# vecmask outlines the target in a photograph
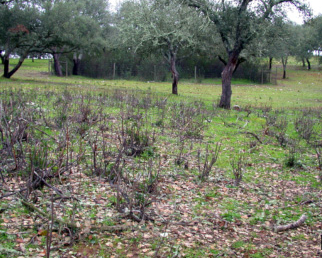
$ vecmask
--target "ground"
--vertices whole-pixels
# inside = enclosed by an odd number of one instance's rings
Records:
[[[1,79],[1,127],[2,133],[1,150],[0,257],[45,257],[50,247],[50,257],[320,257],[322,226],[321,179],[322,111],[322,79],[320,70],[306,71],[294,66],[289,72],[289,80],[278,80],[278,85],[239,84],[233,86],[233,104],[240,106],[239,110],[221,110],[214,106],[221,89],[219,85],[183,83],[179,88],[180,96],[171,96],[171,83],[149,83],[120,81],[94,80],[82,77],[56,78],[45,73],[46,63],[34,64],[30,62],[11,80]],[[293,229],[276,232],[276,227],[296,222],[304,213],[307,217],[304,223]],[[38,174],[42,180],[37,183]]]

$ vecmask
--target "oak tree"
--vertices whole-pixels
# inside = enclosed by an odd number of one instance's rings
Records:
[[[241,54],[246,47],[248,45],[261,34],[261,24],[266,21],[268,21],[283,7],[288,4],[293,5],[304,12],[308,7],[299,0],[216,0],[183,0],[184,3],[195,9],[198,13],[202,13],[215,25],[216,29],[220,36],[226,52],[227,56],[222,74],[222,93],[219,106],[223,108],[229,109],[231,105],[231,95],[232,97],[231,80],[234,72],[240,61]]]

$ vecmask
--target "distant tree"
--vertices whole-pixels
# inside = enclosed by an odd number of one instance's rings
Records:
[[[77,1],[61,0],[36,0],[24,1],[17,0],[13,1],[2,1],[0,7],[0,54],[1,60],[4,65],[4,77],[9,78],[18,70],[27,56],[33,53],[49,53],[53,55],[55,72],[61,76],[62,72],[59,59],[62,54],[75,51],[75,55],[73,73],[78,75],[78,70],[79,60],[83,53],[87,53],[94,52],[104,47],[106,43],[104,36],[107,30],[109,17],[108,8],[108,4],[106,0],[81,0]],[[18,54],[20,59],[16,67],[9,72],[9,58],[12,53]]]
[[[178,94],[178,88],[179,74],[177,70],[176,65],[178,58],[183,56],[180,54],[187,49],[193,50],[200,42],[199,36],[203,33],[204,26],[204,22],[198,14],[186,6],[181,6],[179,1],[157,0],[141,0],[139,1],[125,1],[120,9],[118,26],[121,38],[124,39],[122,43],[132,48],[135,52],[139,51],[149,53],[156,51],[160,51],[169,64],[173,80],[172,85],[172,94]]]
[[[218,33],[219,33],[227,55],[226,64],[222,74],[222,93],[219,106],[223,108],[229,109],[231,105],[231,97],[232,93],[231,86],[231,80],[234,72],[240,61],[241,54],[246,47],[261,34],[262,24],[265,22],[270,20],[281,8],[285,4],[291,4],[304,11],[308,8],[299,0],[219,0],[215,1],[205,0],[184,0],[182,1],[197,11],[203,13],[215,26]]]
[[[283,69],[283,79],[286,79],[286,70],[288,62],[288,59],[290,55],[294,55],[299,44],[299,40],[296,26],[293,24],[288,23],[284,23],[281,30],[284,31],[283,35],[277,41],[276,39],[275,47],[276,45],[275,54],[281,58]]]
[[[311,65],[310,58],[314,57],[313,56],[313,53],[315,49],[315,33],[313,27],[308,23],[306,24],[302,25],[297,25],[294,32],[296,33],[297,40],[297,44],[298,43],[293,52],[295,56],[296,56],[298,60],[302,61],[304,67],[306,62],[307,65],[307,69],[309,70],[311,69]]]
[[[77,46],[77,50],[73,53],[73,75],[79,75],[79,68],[80,62],[84,54],[91,55],[100,52],[109,45],[108,38],[111,34],[110,19],[110,15],[108,9],[108,2],[105,0],[83,0],[78,2],[78,8],[81,15],[76,17],[76,29],[74,30],[75,40],[72,44]]]
[[[311,26],[312,30],[312,41],[314,48],[314,50],[318,51],[320,53],[322,50],[322,15],[319,15],[310,21],[309,24]]]
[[[4,70],[3,77],[10,78],[20,67],[29,53],[36,49],[39,43],[40,19],[40,10],[36,6],[25,1],[12,1],[12,3],[0,5],[0,17],[1,21],[0,26],[0,49],[1,59],[4,66]],[[11,71],[9,63],[11,54],[18,54],[20,58],[16,66]]]

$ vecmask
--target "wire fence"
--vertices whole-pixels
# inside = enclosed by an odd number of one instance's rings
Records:
[[[79,75],[82,75],[94,78],[118,79],[150,81],[159,82],[172,80],[172,76],[168,64],[158,63],[159,64],[127,65],[121,62],[120,64],[115,62],[106,64],[99,63],[95,64],[89,64],[85,62],[81,62],[79,66]],[[270,70],[260,66],[258,67],[244,65],[244,66],[239,67],[233,77],[237,79],[244,79],[261,84],[271,83],[277,85],[278,73],[277,68],[274,70]],[[197,83],[201,83],[204,79],[217,78],[221,78],[221,73],[223,69],[223,65],[216,65],[207,67],[203,66],[192,66],[178,65],[177,68],[180,79],[189,79]],[[64,76],[72,75],[73,64],[67,59],[66,61],[60,61],[60,65]],[[48,65],[48,71],[50,74],[54,74],[54,64],[53,60],[49,60]]]

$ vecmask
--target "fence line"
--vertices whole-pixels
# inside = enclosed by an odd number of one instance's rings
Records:
[[[140,79],[150,81],[166,81],[171,79],[171,73],[167,65],[161,63],[148,66],[129,66],[119,65],[115,62],[109,64],[104,66],[97,65],[91,69],[85,66],[82,67],[80,74],[86,76],[97,78],[124,79]],[[244,70],[239,70],[235,78],[246,79],[262,84],[268,83],[277,84],[277,67],[275,71],[262,68],[256,69],[250,69],[246,67]],[[199,67],[196,65],[192,67],[178,67],[179,75],[180,78],[189,79],[193,79],[195,83],[199,83],[206,78],[220,78],[221,71],[218,67],[212,70],[205,70],[204,66]],[[68,61],[59,61],[65,76],[72,73],[68,70],[73,68],[68,65]],[[48,72],[54,75],[54,61],[49,59],[48,66]]]

